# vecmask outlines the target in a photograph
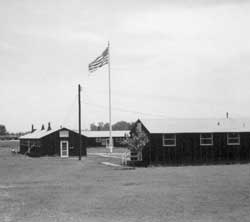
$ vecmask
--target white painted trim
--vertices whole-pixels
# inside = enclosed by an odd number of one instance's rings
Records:
[[[69,142],[66,140],[61,140],[60,143],[60,157],[63,158],[68,158],[69,156]],[[65,143],[66,141],[67,147],[67,155],[63,156],[62,153],[62,144]]]
[[[229,137],[229,134],[233,134],[231,133],[227,133],[227,145],[231,146],[236,145],[240,145],[240,133],[235,133],[239,135],[236,137]],[[237,143],[229,143],[229,139],[238,139],[239,142]]]
[[[162,146],[165,147],[175,147],[176,145],[176,134],[162,134]],[[169,140],[174,141],[174,144],[169,145],[165,144],[165,140]],[[174,135],[174,139],[165,139],[165,135]]]
[[[200,142],[200,146],[213,146],[214,145],[213,138],[213,133],[200,133]],[[213,143],[206,144],[202,143],[202,140],[205,140],[203,139],[207,140],[211,140],[212,142]],[[212,136],[209,138],[202,138],[202,136],[201,138],[202,134],[209,134]]]

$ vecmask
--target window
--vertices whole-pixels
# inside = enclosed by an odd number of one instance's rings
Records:
[[[238,133],[228,133],[227,136],[227,144],[230,145],[240,145],[240,134]]]
[[[106,145],[108,141],[106,140],[109,140],[105,138],[101,138],[101,143],[104,147]]]
[[[60,139],[62,137],[69,137],[69,131],[63,130],[61,131],[59,131],[59,135]]]
[[[176,134],[163,134],[162,136],[162,140],[163,146],[176,146]]]
[[[213,145],[213,134],[211,133],[203,133],[201,134],[200,135],[200,145],[204,146]]]
[[[123,140],[123,138],[122,137],[119,137],[115,138],[115,140],[117,143],[121,143]]]
[[[96,143],[101,143],[102,142],[102,138],[98,137],[96,137]]]

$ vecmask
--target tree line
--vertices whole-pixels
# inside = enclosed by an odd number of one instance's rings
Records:
[[[129,123],[131,122],[121,121],[120,121],[116,122],[116,123],[112,125],[112,130],[116,131],[117,130],[129,130],[133,127],[134,123],[133,122]],[[99,122],[97,124],[95,123],[91,123],[90,126],[90,130],[93,131],[108,131],[109,129],[109,123]]]
[[[5,126],[6,125],[0,124],[0,135],[8,135],[8,133]]]
[[[8,132],[5,125],[4,124],[0,124],[0,136],[17,136],[17,137],[21,136],[25,134],[25,132],[19,132],[15,133],[11,132]]]

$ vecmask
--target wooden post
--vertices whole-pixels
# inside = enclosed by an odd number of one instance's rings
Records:
[[[79,160],[81,160],[81,154],[82,156],[81,151],[82,147],[81,136],[81,87],[79,83],[78,88],[78,99],[79,111],[78,115],[79,113]]]

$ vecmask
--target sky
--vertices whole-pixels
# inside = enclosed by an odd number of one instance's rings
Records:
[[[9,132],[29,131],[33,123],[37,129],[51,121],[52,128],[61,125],[76,129],[78,124],[77,85],[82,84],[82,128],[87,129],[92,122],[108,122],[108,66],[106,65],[90,75],[88,71],[88,64],[101,54],[110,42],[111,94],[112,100],[112,123],[122,120],[131,122],[141,118],[218,118],[225,117],[227,111],[232,118],[250,117],[250,1],[232,0],[130,0],[125,1],[114,0],[0,0],[0,124],[4,124]]]

